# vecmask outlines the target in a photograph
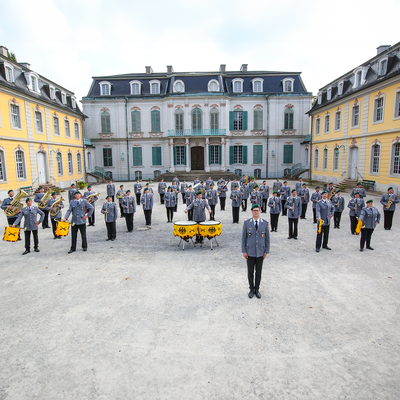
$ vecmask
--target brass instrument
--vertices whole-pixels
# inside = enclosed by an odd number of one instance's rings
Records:
[[[123,199],[125,196],[126,192],[124,191],[123,191],[119,194],[117,194],[116,198],[119,199]]]
[[[201,188],[200,190],[203,196],[204,195],[206,194],[206,189],[205,188]]]
[[[331,199],[335,193],[335,187],[333,187],[328,197],[328,200],[332,200]]]
[[[10,209],[6,208],[4,211],[5,214],[9,217],[13,217],[17,213],[23,208],[23,204],[19,201],[23,196],[27,196],[28,195],[24,190],[20,190],[20,191],[17,196],[13,199],[9,205],[13,207],[14,208]]]
[[[386,207],[387,210],[390,209],[391,206],[393,202],[392,200],[393,194],[390,194]]]
[[[56,216],[59,212],[61,208],[59,203],[65,200],[63,198],[62,195],[60,198],[53,203],[51,207],[54,209],[49,211],[51,216]]]
[[[86,197],[86,201],[87,200],[89,204],[91,204],[95,201],[94,197],[96,197],[100,195],[100,193],[96,193],[89,195]]]
[[[51,196],[51,193],[53,189],[49,188],[48,189],[47,191],[38,204],[38,207],[41,209],[45,209],[47,207],[47,203]]]

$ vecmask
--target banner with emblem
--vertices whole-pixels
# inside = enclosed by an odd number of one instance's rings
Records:
[[[69,222],[58,221],[57,226],[55,233],[55,235],[60,236],[67,236],[69,231]]]
[[[3,237],[3,241],[15,242],[16,241],[19,239],[20,232],[20,228],[12,227],[5,227],[5,232]]]

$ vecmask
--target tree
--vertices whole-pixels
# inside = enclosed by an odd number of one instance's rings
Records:
[[[15,53],[10,52],[12,53],[10,53],[7,49],[7,57],[11,60],[15,62],[17,62],[17,59]]]

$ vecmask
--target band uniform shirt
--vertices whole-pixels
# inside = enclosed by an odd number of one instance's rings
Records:
[[[23,207],[14,223],[15,227],[16,226],[21,222],[23,216],[24,218],[24,227],[27,231],[31,231],[38,230],[37,221],[38,223],[37,219],[38,213],[40,217],[39,221],[40,223],[42,222],[44,218],[44,214],[38,207],[32,206],[30,207]]]
[[[325,200],[322,199],[317,203],[316,208],[316,214],[317,220],[323,219],[323,226],[330,225],[330,219],[333,215],[333,206],[331,201],[327,199]]]
[[[59,212],[54,216],[50,214],[51,219],[61,219],[62,217],[62,213],[61,209],[64,208],[64,205],[62,201],[58,203],[55,205],[59,207]],[[50,213],[50,208],[53,204],[53,203],[57,201],[57,199],[50,198],[47,203],[46,210],[48,210],[49,212]]]
[[[74,200],[70,203],[69,208],[66,213],[64,218],[67,219],[69,218],[70,214],[72,214],[71,222],[76,225],[80,225],[85,224],[87,219],[82,219],[86,214],[86,210],[88,210],[87,216],[90,218],[94,211],[94,207],[85,199],[81,199],[77,200]]]
[[[268,202],[268,206],[270,207],[270,214],[279,214],[282,210],[282,206],[280,198],[274,196],[270,198]],[[275,205],[275,206],[272,205],[276,204]]]
[[[218,186],[218,192],[220,197],[226,197],[228,191],[228,187],[227,184],[225,188],[225,184],[222,184]]]
[[[188,207],[187,205],[187,210],[189,210],[193,208],[193,220],[196,222],[202,222],[206,220],[205,208],[209,209],[210,211],[210,207],[206,199],[200,199],[196,198]]]
[[[188,206],[193,202],[196,197],[194,190],[189,190],[185,193],[186,205]]]
[[[269,186],[267,185],[262,185],[259,187],[259,191],[260,191],[262,195],[262,199],[265,200],[269,198]]]
[[[366,197],[366,193],[364,188],[353,188],[351,193],[350,196],[351,198],[355,198],[355,192],[359,192],[359,198],[361,198],[361,199],[365,197]]]
[[[367,206],[362,209],[359,219],[364,223],[365,228],[370,229],[375,229],[376,225],[376,222],[380,223],[380,219],[381,215],[376,207],[369,207]]]
[[[165,189],[167,188],[167,184],[164,182],[159,182],[158,187],[158,193],[161,194],[165,193]]]
[[[285,204],[286,209],[287,207],[288,213],[288,218],[293,218],[295,219],[299,217],[301,213],[301,202],[299,197],[297,195],[296,197],[290,196],[287,200]],[[293,211],[292,209],[291,211],[290,207],[294,207]]]
[[[290,197],[291,193],[290,187],[288,186],[284,186],[283,184],[280,189],[281,200],[287,200],[288,197]]]
[[[208,204],[210,205],[214,205],[218,204],[218,198],[217,191],[214,189],[208,189],[206,193],[206,199],[208,200]]]
[[[141,194],[142,186],[140,183],[135,183],[134,186],[134,193],[137,194]]]
[[[105,216],[105,222],[107,223],[114,222],[118,217],[118,209],[117,205],[113,202],[107,202],[103,204],[101,211]],[[107,211],[108,213],[106,214],[105,212]]]
[[[124,213],[129,214],[136,212],[136,203],[134,198],[130,196],[126,196],[121,200],[123,200],[122,205]],[[125,208],[128,206],[128,209]]]
[[[169,191],[165,193],[164,197],[164,201],[165,207],[171,207],[169,208],[175,207],[176,203],[176,198],[175,193],[171,191],[170,193]]]
[[[345,206],[345,202],[343,197],[339,195],[334,195],[331,200],[334,207],[334,211],[337,212],[341,212],[343,211]]]
[[[141,200],[140,201],[143,207],[143,210],[149,210],[153,208],[153,194],[149,193],[146,193],[141,196]]]
[[[232,202],[231,206],[234,207],[240,207],[242,200],[242,194],[240,190],[233,190],[230,195],[230,200],[231,198]]]
[[[385,195],[384,193],[380,201],[380,202],[383,206],[383,210],[386,211],[395,211],[396,207],[396,203],[399,203],[399,199],[398,198],[394,193],[391,195],[390,194],[386,193]],[[392,196],[392,203],[389,209],[386,209],[386,204],[388,203],[390,196]]]
[[[322,196],[320,192],[314,192],[311,196],[312,208],[315,209],[316,207],[317,202],[322,199]]]
[[[355,198],[350,200],[348,204],[348,208],[350,209],[349,214],[351,216],[355,216],[359,217],[361,214],[362,209],[365,207],[365,204],[363,199],[359,198],[357,199]]]
[[[251,218],[244,221],[242,233],[242,253],[247,253],[249,257],[263,257],[264,254],[270,252],[270,239],[269,226],[268,222],[264,219],[260,218],[258,220],[258,229],[255,228],[255,222],[253,218]]]
[[[107,195],[114,196],[115,194],[115,185],[113,184],[107,184]]]

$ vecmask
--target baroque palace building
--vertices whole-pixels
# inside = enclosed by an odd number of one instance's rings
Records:
[[[375,190],[386,191],[388,186],[392,186],[398,191],[400,183],[400,42],[393,46],[379,46],[376,55],[353,70],[339,77],[319,90],[317,99],[309,113],[312,117],[312,141],[311,166],[313,179],[337,183],[345,179],[375,181]]]
[[[87,166],[89,171],[96,166],[112,172],[114,180],[130,180],[154,178],[164,172],[210,172],[216,174],[225,171],[254,175],[260,178],[283,176],[285,169],[299,163],[308,164],[308,145],[305,141],[309,132],[309,117],[305,114],[311,106],[312,96],[305,88],[299,72],[247,71],[247,64],[243,64],[240,71],[226,71],[225,65],[221,65],[219,72],[174,72],[172,66],[167,66],[167,73],[154,73],[151,67],[146,67],[146,72],[121,75],[94,77],[87,97],[82,99],[83,111],[89,118],[85,122],[85,140],[90,141],[92,146],[87,148]]]
[[[70,183],[84,177],[84,157],[82,131],[84,116],[78,106],[74,93],[68,90],[33,71],[28,63],[18,63],[7,57],[7,49],[0,45],[0,198],[5,199],[8,189],[13,189],[16,195],[21,187],[35,187],[46,184],[53,184],[62,188],[70,185]]]

